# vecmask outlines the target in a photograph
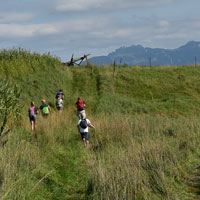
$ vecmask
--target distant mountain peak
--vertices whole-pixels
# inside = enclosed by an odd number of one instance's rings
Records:
[[[128,47],[121,47],[117,49],[113,52],[109,53],[108,56],[100,56],[94,57],[90,59],[90,62],[95,64],[98,65],[109,65],[113,63],[114,61],[118,64],[137,65],[146,66],[144,65],[149,65],[149,58],[151,58],[151,62],[152,66],[169,65],[190,65],[194,64],[194,58],[196,55],[197,62],[200,63],[200,42],[198,41],[190,41],[186,43],[186,44],[175,49],[153,48],[148,47],[144,47],[141,45],[132,45]]]
[[[181,47],[188,48],[199,48],[200,46],[200,42],[196,41],[190,41],[188,42],[184,45],[178,48],[183,48]]]

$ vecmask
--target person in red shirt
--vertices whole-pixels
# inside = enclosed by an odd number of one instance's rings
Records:
[[[80,98],[82,97],[78,97],[78,98],[75,104],[77,109],[77,115],[79,118],[80,120],[81,118],[81,113],[85,113],[85,102]]]

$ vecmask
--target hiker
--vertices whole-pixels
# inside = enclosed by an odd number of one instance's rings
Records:
[[[81,119],[79,119],[77,127],[78,127],[78,131],[79,131],[83,142],[85,147],[88,148],[89,146],[89,134],[88,127],[93,128],[95,128],[94,125],[91,124],[90,120],[86,118],[86,113],[81,113]]]
[[[44,117],[47,117],[49,114],[51,110],[50,106],[47,104],[45,99],[42,99],[41,103],[42,101],[42,106],[41,104],[40,109],[42,113],[43,118]]]
[[[34,131],[36,127],[36,116],[38,113],[38,111],[36,107],[35,108],[35,104],[32,100],[31,104],[31,108],[30,106],[28,110],[28,115],[30,120],[31,126],[31,130]]]
[[[60,96],[59,94],[58,99],[56,99],[56,106],[57,110],[61,113],[62,112],[63,104],[63,100],[61,94]]]
[[[61,98],[63,101],[64,97],[64,94],[62,89],[60,89],[57,93],[55,98],[58,99],[58,98],[61,94]]]
[[[80,98],[82,97],[78,97],[77,102],[75,104],[77,108],[77,115],[79,118],[80,120],[81,118],[81,113],[85,113],[85,102]]]

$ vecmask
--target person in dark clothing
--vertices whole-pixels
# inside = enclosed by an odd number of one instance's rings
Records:
[[[62,89],[61,89],[57,92],[56,97],[57,100],[59,97],[60,95],[62,100],[64,99],[64,94]]]

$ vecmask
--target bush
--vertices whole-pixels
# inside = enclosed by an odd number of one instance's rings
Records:
[[[0,137],[7,134],[8,133],[10,129],[9,128],[5,131],[6,126],[10,119],[14,120],[15,118],[19,116],[21,108],[20,104],[19,103],[20,94],[20,90],[15,83],[13,86],[9,81],[3,80],[0,79],[0,94],[1,98],[0,103]]]

